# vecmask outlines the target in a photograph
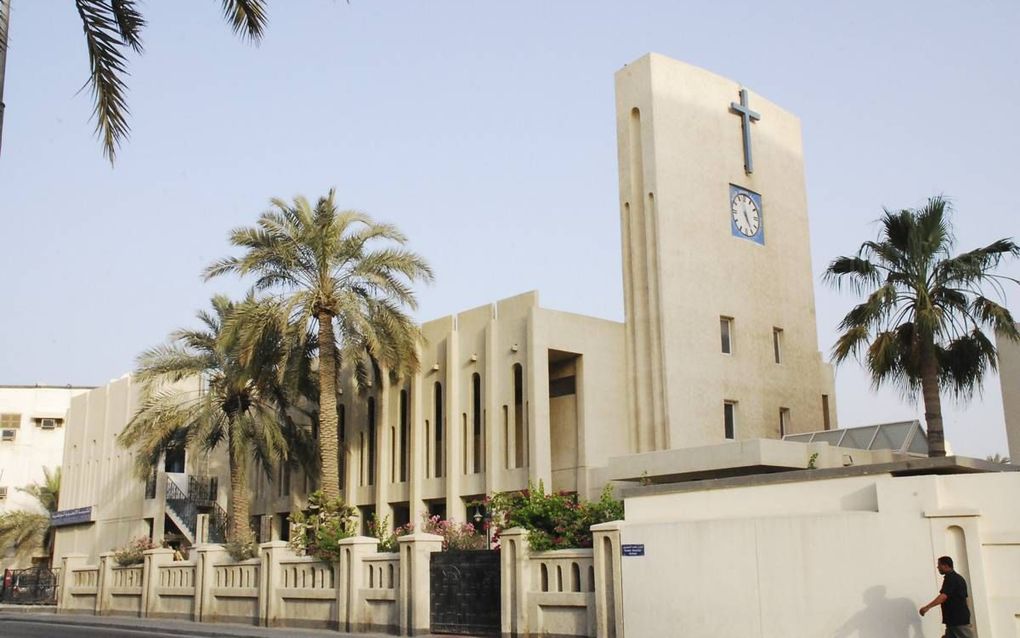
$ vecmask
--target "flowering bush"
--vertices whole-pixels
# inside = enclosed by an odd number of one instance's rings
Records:
[[[128,566],[142,563],[144,559],[143,551],[158,548],[148,537],[143,536],[135,539],[122,548],[115,550],[114,557],[115,562],[121,566]]]
[[[426,533],[435,534],[443,537],[443,550],[480,550],[486,548],[486,536],[478,531],[472,523],[461,523],[443,519],[437,515],[429,517],[427,514],[423,514],[423,521],[421,531]]]
[[[591,525],[623,518],[623,503],[613,498],[611,486],[606,486],[598,501],[587,502],[581,501],[576,493],[569,492],[545,493],[544,484],[540,482],[537,489],[531,484],[526,491],[497,493],[485,502],[497,530],[518,527],[527,529],[529,545],[533,551],[574,548],[587,548],[592,546]]]
[[[374,513],[368,525],[369,534],[379,540],[378,552],[398,552],[398,539],[399,537],[413,533],[414,529],[413,523],[398,527],[391,532],[388,531],[389,525],[389,516],[385,516],[380,521]]]
[[[339,540],[356,535],[358,522],[356,509],[344,503],[342,498],[327,500],[321,490],[310,494],[308,501],[308,510],[304,512],[293,512],[289,518],[291,528],[289,546],[299,554],[307,554],[328,562],[337,562],[340,557]]]

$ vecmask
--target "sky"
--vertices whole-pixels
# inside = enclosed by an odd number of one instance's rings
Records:
[[[545,307],[623,321],[613,74],[651,50],[732,78],[802,118],[819,344],[826,357],[853,298],[825,286],[820,276],[828,262],[875,237],[882,208],[918,207],[933,193],[951,197],[960,250],[1018,234],[1016,105],[1020,103],[1020,3],[1011,0],[860,2],[846,3],[617,0],[379,2],[366,0],[270,0],[267,38],[255,47],[233,36],[215,0],[143,1],[145,53],[128,55],[131,136],[112,167],[103,157],[90,120],[87,54],[78,15],[67,0],[13,0],[4,102],[6,107],[0,170],[0,308],[0,384],[102,384],[131,370],[139,352],[163,342],[170,330],[190,325],[213,293],[241,294],[244,284],[227,278],[204,284],[199,274],[210,262],[229,253],[228,230],[253,223],[272,197],[318,196],[335,186],[338,203],[400,226],[437,272],[434,285],[420,289],[417,318],[425,321],[536,288]],[[962,405],[944,399],[947,438],[955,452],[978,457],[1006,451],[999,380],[991,374],[981,395]],[[836,369],[838,420],[843,427],[921,417],[924,408],[893,390],[874,391],[859,364],[848,363]],[[1011,288],[1006,305],[1020,315],[1020,288]],[[1020,277],[1015,262],[1000,272]]]

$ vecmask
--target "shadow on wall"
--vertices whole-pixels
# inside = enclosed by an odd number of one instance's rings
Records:
[[[917,608],[921,606],[906,598],[888,599],[885,585],[867,588],[862,596],[865,606],[846,621],[834,634],[834,638],[841,638],[853,636],[860,638],[923,638],[921,620]]]

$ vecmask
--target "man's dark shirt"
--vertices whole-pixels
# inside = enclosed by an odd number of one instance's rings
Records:
[[[947,595],[947,600],[941,604],[943,623],[948,626],[970,625],[970,613],[967,603],[968,590],[965,579],[953,570],[944,574],[944,580],[940,593]]]

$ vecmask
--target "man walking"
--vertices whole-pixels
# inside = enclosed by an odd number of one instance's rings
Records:
[[[974,638],[975,634],[970,624],[970,612],[967,602],[968,593],[967,584],[964,578],[954,571],[953,559],[947,555],[937,558],[937,571],[944,576],[943,582],[939,595],[926,605],[918,609],[922,616],[928,611],[937,605],[941,605],[942,621],[947,627],[943,638]]]

